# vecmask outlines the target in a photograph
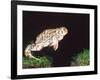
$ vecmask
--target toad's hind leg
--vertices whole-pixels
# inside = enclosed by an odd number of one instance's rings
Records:
[[[25,53],[24,53],[26,57],[32,58],[36,60],[41,60],[33,56],[31,52],[33,51],[31,51],[32,45],[29,44],[26,48],[25,51]]]
[[[24,55],[27,57],[32,58],[36,60],[41,60],[32,55],[31,51],[24,53],[28,55]]]

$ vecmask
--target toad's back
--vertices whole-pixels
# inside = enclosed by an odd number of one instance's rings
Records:
[[[36,44],[40,43],[49,42],[47,41],[52,40],[52,38],[57,36],[57,29],[50,29],[46,30],[39,34],[36,39],[36,43],[35,41]]]
[[[62,40],[64,36],[68,33],[68,31],[65,27],[62,27],[54,29],[49,29],[45,30],[37,36],[35,44],[40,44],[44,46],[44,47],[49,46],[52,42],[53,44],[54,39],[58,40],[58,41]]]

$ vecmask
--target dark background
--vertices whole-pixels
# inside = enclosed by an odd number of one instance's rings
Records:
[[[63,26],[67,27],[69,32],[68,35],[65,36],[63,40],[59,42],[59,47],[57,51],[55,51],[51,48],[45,48],[41,51],[36,54],[43,55],[48,55],[53,58],[53,63],[55,67],[70,66],[71,61],[73,56],[80,52],[84,49],[89,49],[89,14],[84,14],[68,13],[63,13],[41,12],[27,11],[23,11],[23,49],[25,49],[25,48],[29,43],[34,42],[35,42],[36,36],[44,30],[47,29],[59,27]]]

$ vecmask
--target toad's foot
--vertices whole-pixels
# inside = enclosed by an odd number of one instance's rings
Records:
[[[31,54],[30,53],[29,58],[31,58],[39,61],[41,60],[37,58]]]

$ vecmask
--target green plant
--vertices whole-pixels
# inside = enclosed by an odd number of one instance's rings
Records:
[[[80,66],[84,66],[89,65],[89,50],[88,49],[84,49],[83,51],[79,53],[75,56],[73,58],[72,64]]]
[[[44,56],[42,57],[38,56],[36,57],[40,60],[38,60],[31,58],[32,59],[25,57],[23,57],[23,68],[34,68],[47,67],[51,67],[52,66],[52,62],[46,57]]]

